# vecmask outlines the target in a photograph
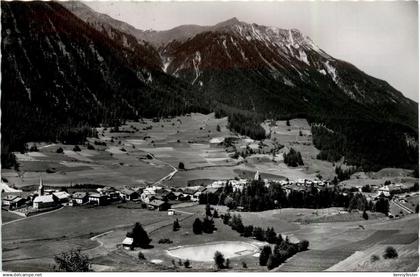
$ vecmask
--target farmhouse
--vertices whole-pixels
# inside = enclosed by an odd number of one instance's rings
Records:
[[[81,205],[89,201],[89,198],[87,193],[85,192],[75,192],[72,196],[73,202],[77,204],[77,205]]]
[[[51,195],[44,195],[38,196],[34,199],[33,203],[33,207],[34,209],[38,209],[49,208],[57,206],[58,200],[55,195],[49,194]]]
[[[127,200],[131,201],[139,198],[139,196],[138,192],[135,191],[127,188],[122,188],[120,191],[120,195],[121,199]]]
[[[93,193],[88,196],[88,198],[90,203],[94,203],[98,205],[103,205],[107,203],[108,199],[109,198],[105,195],[98,193]]]
[[[68,203],[70,199],[70,194],[64,191],[60,191],[58,192],[54,192],[53,195],[57,198],[59,203]]]
[[[156,210],[156,209],[160,211],[164,211],[168,210],[171,206],[168,202],[160,201],[162,200],[153,200],[148,203],[148,209],[151,210]]]
[[[2,199],[2,203],[4,206],[8,206],[9,209],[14,209],[19,207],[25,204],[26,200],[16,195],[7,195]]]

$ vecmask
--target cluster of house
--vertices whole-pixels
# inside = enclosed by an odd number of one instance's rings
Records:
[[[194,202],[198,202],[201,194],[206,193],[214,193],[222,189],[229,183],[234,190],[242,191],[248,183],[249,179],[241,179],[223,180],[215,181],[206,186],[192,186],[177,188],[167,188],[153,185],[147,186],[139,186],[116,188],[108,186],[96,189],[95,191],[80,191],[72,193],[50,189],[45,189],[41,178],[40,183],[37,191],[33,193],[4,194],[2,200],[2,205],[11,210],[15,210],[24,207],[40,211],[64,205],[73,206],[89,204],[103,205],[118,201],[137,201],[145,204],[148,209],[161,211],[170,209],[172,203],[189,201]],[[326,181],[299,179],[295,181],[285,180],[270,180],[266,179],[262,180],[259,172],[257,171],[253,179],[263,181],[267,187],[273,182],[281,184],[289,193],[293,190],[305,190],[311,187],[321,188],[330,185]]]
[[[42,179],[40,179],[40,183],[37,191],[33,192],[3,193],[2,198],[2,206],[9,210],[15,210],[20,209],[24,210],[39,211],[55,208],[64,205],[73,206],[89,204],[102,205],[119,201],[135,201],[140,202],[146,205],[148,209],[161,211],[170,209],[172,203],[179,201],[185,202],[186,201],[198,202],[200,194],[204,192],[216,192],[217,188],[198,186],[192,186],[181,188],[173,188],[171,189],[153,185],[142,187],[128,187],[116,188],[108,186],[96,189],[95,191],[79,191],[72,193],[64,191],[49,189],[45,189]]]

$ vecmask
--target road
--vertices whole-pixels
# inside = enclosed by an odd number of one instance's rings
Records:
[[[392,201],[393,203],[400,208],[410,214],[416,213],[414,211],[407,207],[403,205],[402,205],[399,203],[393,200]]]

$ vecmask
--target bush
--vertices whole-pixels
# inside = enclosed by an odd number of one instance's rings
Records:
[[[95,147],[93,145],[89,144],[87,146],[88,151],[89,150],[95,150]]]
[[[217,269],[221,269],[224,268],[225,259],[223,254],[221,252],[217,251],[216,251],[214,255],[214,259],[215,265]]]
[[[63,148],[59,147],[56,151],[56,153],[63,153],[64,152]]]
[[[378,255],[371,255],[370,259],[371,263],[373,263],[381,259],[380,258]]]
[[[394,259],[398,257],[398,253],[397,253],[396,249],[390,246],[388,246],[385,250],[383,257],[386,259]]]
[[[79,146],[77,145],[76,144],[73,148],[73,151],[76,152],[80,152],[81,150]]]
[[[163,238],[159,240],[158,243],[161,244],[169,244],[173,243],[173,241],[167,238]]]
[[[247,265],[247,263],[243,261],[240,263],[242,264],[242,268],[248,268]]]
[[[59,254],[54,257],[54,260],[56,264],[56,268],[58,271],[71,272],[86,272],[90,271],[90,266],[89,259],[87,255],[82,254],[80,249],[76,250],[73,249],[69,251]]]
[[[145,260],[146,259],[144,255],[140,250],[138,254],[138,259],[141,260]]]
[[[178,169],[183,170],[185,169],[185,166],[183,162],[179,162],[178,167]]]

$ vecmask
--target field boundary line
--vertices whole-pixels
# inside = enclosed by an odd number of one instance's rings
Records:
[[[64,208],[64,206],[57,209],[54,209],[54,210],[42,213],[37,214],[35,215],[22,218],[14,220],[8,222],[2,223],[2,227],[3,226],[13,223],[18,222],[23,220],[27,220],[27,219],[40,216],[51,213],[58,211]]]

